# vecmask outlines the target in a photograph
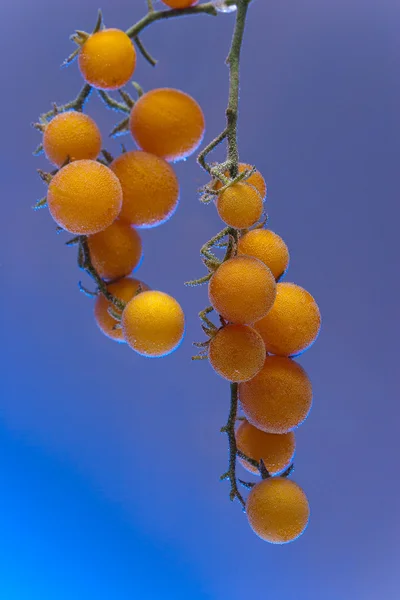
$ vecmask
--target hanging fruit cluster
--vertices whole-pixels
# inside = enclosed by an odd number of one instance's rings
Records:
[[[178,302],[168,294],[150,289],[145,283],[130,276],[139,267],[143,257],[140,229],[160,226],[174,214],[179,201],[179,183],[171,163],[189,156],[196,150],[203,138],[205,125],[202,110],[194,99],[180,90],[165,88],[144,92],[135,84],[139,97],[135,102],[124,88],[135,72],[136,51],[129,36],[121,30],[102,28],[101,17],[93,33],[77,32],[72,39],[79,45],[74,54],[86,86],[97,90],[107,106],[126,114],[124,125],[139,149],[127,152],[125,147],[119,157],[114,158],[102,146],[102,135],[95,121],[82,111],[87,95],[86,87],[76,101],[42,116],[35,126],[43,133],[42,147],[47,159],[57,168],[50,173],[40,173],[48,186],[47,195],[36,207],[47,206],[59,229],[76,235],[67,245],[78,245],[78,265],[90,274],[98,285],[94,310],[95,318],[102,332],[115,341],[125,342],[139,354],[152,357],[164,356],[178,347],[184,335],[184,314]],[[108,90],[119,90],[123,102],[118,102],[108,94]]]
[[[231,74],[226,129],[200,152],[198,163],[212,178],[202,191],[201,202],[214,204],[225,228],[202,247],[201,257],[209,273],[187,285],[207,284],[210,304],[199,314],[207,341],[195,343],[200,349],[195,359],[208,359],[215,372],[231,383],[231,405],[226,425],[221,429],[229,439],[229,468],[221,478],[231,480],[230,500],[238,499],[246,511],[251,528],[263,539],[277,544],[295,540],[307,527],[310,506],[302,489],[288,478],[292,471],[295,448],[294,430],[306,419],[312,404],[312,387],[305,370],[293,359],[310,347],[319,335],[321,319],[315,299],[299,285],[282,281],[289,267],[289,250],[281,237],[266,227],[264,205],[268,189],[262,174],[250,164],[240,163],[237,142],[240,54],[250,0],[218,0],[201,4],[191,0],[163,0],[170,10],[154,10],[152,0],[147,0],[148,14],[126,32],[103,27],[101,13],[92,34],[78,30],[71,38],[78,46],[65,63],[77,61],[85,84],[76,99],[43,115],[35,126],[44,136],[37,153],[43,151],[55,170],[39,173],[48,186],[46,197],[36,203],[36,208],[47,206],[59,230],[75,235],[66,245],[78,247],[78,264],[96,283],[96,292],[82,291],[95,297],[94,316],[101,331],[111,339],[126,343],[142,356],[161,357],[177,349],[184,335],[185,318],[177,300],[130,275],[139,268],[143,255],[140,229],[159,226],[174,214],[179,200],[179,183],[171,163],[191,156],[202,142],[205,128],[203,112],[195,100],[180,90],[165,88],[144,92],[135,81],[136,100],[125,90],[135,71],[138,50],[151,65],[156,64],[139,37],[142,30],[155,21],[190,14],[215,14],[236,11],[235,29],[227,63]],[[102,135],[95,121],[82,110],[93,88],[109,108],[124,115],[111,135],[130,134],[138,149],[128,152],[123,145],[121,154],[114,158],[102,145]],[[222,142],[227,141],[227,156],[225,162],[209,164],[205,158]],[[247,470],[262,477],[258,484],[237,478],[237,460]],[[239,484],[250,490],[247,500],[243,499]],[[118,91],[120,100],[110,95],[109,91]],[[244,416],[237,416],[240,405]],[[217,314],[217,324],[210,319]]]
[[[209,170],[216,177],[204,189],[203,201],[207,203],[213,200],[220,216],[227,226],[202,248],[202,258],[210,272],[203,279],[187,283],[192,286],[208,281],[210,306],[200,313],[203,330],[209,339],[196,345],[202,350],[194,359],[208,359],[215,372],[230,382],[234,409],[223,431],[228,434],[230,445],[230,468],[222,477],[231,480],[231,499],[238,498],[246,510],[250,525],[261,538],[274,543],[285,543],[295,539],[305,530],[309,515],[308,501],[302,489],[286,477],[292,473],[295,448],[294,430],[307,418],[312,402],[312,385],[305,371],[293,358],[308,349],[318,337],[321,321],[319,309],[313,297],[300,286],[282,281],[289,267],[289,250],[281,237],[265,227],[266,219],[260,222],[266,195],[266,184],[261,174],[248,164],[239,164],[234,178],[224,173],[222,182],[218,177],[219,171]],[[250,472],[261,475],[262,481],[257,484],[243,481],[236,476],[236,458]],[[251,490],[246,503],[238,488],[238,482]],[[215,250],[225,248],[225,256],[221,259],[215,254]],[[218,316],[218,326],[209,317],[214,311]],[[236,418],[239,401],[244,416]],[[236,428],[237,419],[241,424]]]

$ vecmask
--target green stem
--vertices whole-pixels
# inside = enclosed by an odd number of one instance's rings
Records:
[[[136,35],[132,38],[136,44],[138,49],[144,58],[148,61],[151,66],[156,66],[157,62],[158,61],[151,56],[151,55],[144,46],[140,39],[138,35]]]
[[[228,169],[231,180],[237,178],[238,174],[239,156],[237,138],[238,113],[240,80],[240,59],[248,7],[251,0],[236,0],[237,9],[235,27],[229,52],[226,62],[229,68],[229,91],[228,104],[226,110],[226,128],[198,155],[198,162],[211,176],[220,178],[227,187],[231,183],[224,180],[224,174]],[[237,498],[245,511],[245,501],[238,488],[238,480],[236,476],[236,468],[238,452],[235,434],[235,426],[237,418],[238,404],[238,383],[230,383],[231,392],[229,417],[226,424],[220,431],[227,433],[229,444],[229,469],[220,479],[229,479],[231,487],[230,496],[231,501]],[[229,236],[224,261],[237,254],[237,245],[240,232],[232,228],[228,227],[203,246],[201,253],[207,257],[213,256],[210,250],[214,244],[218,244],[224,236]],[[215,149],[224,139],[227,139],[227,157],[225,162],[212,166],[206,162],[207,155]],[[205,319],[200,312],[200,318]],[[247,177],[247,172],[243,178]]]
[[[239,154],[238,150],[237,137],[238,108],[239,100],[240,74],[240,58],[248,7],[250,0],[240,0],[237,5],[237,13],[234,33],[230,50],[227,60],[229,66],[230,78],[228,106],[226,111],[227,123],[228,155],[227,157],[230,164],[230,174],[232,178],[236,177],[238,173]]]
[[[218,146],[227,136],[227,131],[226,129],[221,133],[201,151],[197,158],[197,161],[203,169],[209,172],[211,171],[211,167],[205,160],[207,155],[212,152],[212,150]]]
[[[226,424],[221,431],[227,434],[229,442],[229,468],[224,477],[229,478],[231,487],[230,498],[232,501],[236,498],[238,499],[244,510],[245,506],[245,502],[238,488],[236,473],[236,467],[237,449],[235,433],[235,425],[237,416],[238,404],[238,383],[230,383],[231,396],[230,409],[228,419]]]
[[[126,113],[130,114],[130,108],[124,103],[119,102],[109,95],[106,91],[102,90],[97,90],[98,94],[106,105],[107,106],[111,109],[119,112]]]
[[[238,173],[239,156],[237,140],[237,131],[240,79],[240,59],[247,14],[248,8],[251,0],[236,0],[237,9],[235,27],[229,52],[226,62],[229,68],[229,91],[228,104],[226,110],[226,116],[227,124],[225,129],[207,146],[200,153],[197,160],[200,165],[203,169],[212,174],[214,170],[220,174],[224,172],[227,167],[229,169],[231,178],[235,178]],[[225,139],[227,139],[228,150],[227,153],[227,160],[223,163],[213,168],[206,161],[206,156],[219,145]]]
[[[50,117],[54,116],[58,112],[62,112],[70,110],[82,111],[84,105],[92,90],[92,88],[89,84],[85,84],[76,98],[64,105],[54,108],[41,116],[41,120],[46,120]]]
[[[98,274],[91,261],[89,247],[87,239],[85,236],[81,236],[79,248],[79,265],[95,282],[99,290],[108,301],[112,303],[117,310],[122,312],[127,304],[111,294],[108,289],[106,284]]]
[[[239,154],[237,140],[237,131],[240,76],[240,58],[248,7],[251,0],[238,0],[235,28],[227,61],[229,68],[229,95],[226,113],[227,123],[226,129],[219,137],[224,139],[226,133],[228,145],[227,158],[231,178],[235,178],[238,174]],[[229,442],[229,468],[227,474],[231,485],[230,500],[238,499],[245,510],[245,502],[239,490],[236,475],[236,463],[238,451],[236,442],[235,429],[238,407],[238,383],[230,383],[231,397],[230,410],[227,423],[223,429],[227,434]],[[239,235],[237,230],[230,229],[230,235],[226,258],[237,253],[236,247]]]
[[[136,36],[147,27],[154,22],[161,20],[169,19],[175,17],[199,14],[206,14],[216,16],[218,13],[211,1],[197,6],[181,9],[175,9],[159,11],[151,10],[149,6],[149,12],[138,22],[127,30],[126,33],[129,37],[133,38]]]
[[[211,278],[213,274],[212,271],[204,276],[198,279],[192,280],[185,282],[185,285],[189,287],[194,287],[208,282]]]

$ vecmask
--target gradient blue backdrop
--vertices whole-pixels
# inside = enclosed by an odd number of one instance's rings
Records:
[[[187,338],[179,351],[163,360],[146,360],[101,336],[94,323],[91,302],[78,292],[74,249],[65,248],[46,211],[34,214],[29,207],[46,191],[34,171],[47,163],[30,155],[40,136],[28,125],[53,102],[69,101],[81,87],[77,67],[58,69],[73,47],[67,38],[75,28],[91,30],[100,0],[2,0],[0,10],[2,94],[0,279],[1,283],[0,476],[0,599],[9,600],[241,599],[318,600],[397,600],[400,550],[398,454],[399,390],[398,365],[399,312],[398,245],[399,216],[400,84],[399,3],[395,0],[257,0],[251,8],[243,52],[240,127],[240,158],[256,165],[268,179],[270,226],[287,240],[293,258],[287,279],[301,284],[317,297],[325,320],[318,344],[300,359],[313,380],[315,397],[312,414],[299,433],[295,477],[308,493],[313,515],[307,532],[296,544],[280,547],[266,545],[251,533],[239,507],[228,501],[228,484],[217,482],[227,463],[226,439],[218,433],[228,411],[229,388],[205,363],[191,363],[191,341],[201,338],[196,313],[206,304],[206,289],[185,289],[181,282],[203,274],[198,248],[222,227],[214,210],[198,203],[195,190],[206,181],[193,159],[176,166],[182,186],[180,210],[167,225],[144,233],[145,257],[140,274],[146,282],[177,297],[187,313]],[[156,24],[142,36],[160,63],[154,70],[140,59],[136,77],[146,89],[161,86],[181,87],[200,101],[207,118],[207,141],[223,128],[227,89],[226,55],[234,20],[231,14],[214,18],[202,16]],[[106,25],[126,28],[145,14],[145,0],[102,0]],[[116,120],[93,96],[89,110],[107,132]]]

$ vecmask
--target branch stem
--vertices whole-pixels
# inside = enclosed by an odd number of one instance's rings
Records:
[[[230,409],[226,425],[221,430],[227,434],[229,443],[229,468],[227,472],[227,478],[229,478],[231,487],[230,498],[233,501],[236,497],[245,510],[245,502],[239,490],[236,475],[236,469],[237,449],[235,433],[235,425],[237,416],[238,404],[238,383],[231,383],[230,386],[231,393],[230,402]]]
[[[85,271],[95,282],[99,291],[117,310],[121,312],[125,309],[126,303],[117,298],[110,293],[105,282],[99,275],[93,265],[91,260],[88,242],[86,236],[81,236],[80,240],[78,258],[78,263],[81,269]]]
[[[89,84],[85,84],[78,95],[75,99],[69,102],[64,105],[55,107],[50,111],[41,115],[41,120],[44,121],[60,112],[64,112],[70,110],[82,111],[83,107],[91,92],[92,88]]]
[[[191,7],[180,9],[175,9],[158,11],[154,10],[151,3],[148,3],[149,9],[148,13],[139,21],[125,32],[130,38],[134,38],[142,31],[151,24],[156,21],[169,19],[175,17],[199,14],[205,14],[217,16],[218,12],[212,2],[206,3]]]
[[[198,155],[198,162],[203,169],[210,173],[214,170],[219,174],[223,174],[224,170],[229,169],[231,178],[235,178],[238,173],[239,156],[237,140],[238,107],[239,103],[240,75],[240,59],[248,8],[249,4],[252,0],[237,0],[236,4],[237,8],[235,27],[229,52],[226,62],[229,68],[229,89],[228,104],[226,110],[226,128]],[[206,156],[219,145],[225,139],[227,139],[228,150],[227,151],[227,160],[213,169],[206,161]]]
[[[106,91],[102,90],[98,90],[98,94],[106,105],[107,106],[111,109],[119,112],[126,113],[130,114],[130,108],[124,103],[119,102],[112,97]]]
[[[227,130],[225,129],[211,142],[202,150],[198,156],[197,160],[201,167],[205,170],[210,173],[212,167],[207,163],[205,159],[207,155],[211,153],[213,149],[217,147],[227,136]]]
[[[157,62],[157,60],[153,58],[149,52],[147,50],[141,41],[139,35],[135,35],[132,39],[134,40],[136,44],[138,49],[144,58],[148,61],[151,66],[156,66]]]
[[[240,81],[240,59],[248,8],[250,0],[237,0],[236,4],[237,8],[235,26],[230,49],[226,62],[229,68],[229,93],[226,111],[226,128],[200,152],[197,160],[201,167],[213,177],[219,179],[225,190],[238,176],[239,156],[237,136],[238,113]],[[236,497],[245,511],[245,501],[238,487],[239,481],[247,487],[252,485],[237,479],[236,472],[237,458],[240,454],[237,447],[235,434],[238,406],[238,383],[230,383],[230,409],[227,422],[221,431],[227,434],[229,445],[229,469],[220,479],[230,479],[230,498],[232,502]],[[203,261],[207,265],[207,260],[212,260],[216,256],[210,250],[215,246],[220,248],[222,239],[229,237],[225,245],[226,251],[223,261],[237,255],[237,244],[240,235],[239,231],[228,226],[203,246],[201,250]],[[227,156],[225,162],[212,165],[206,162],[206,158],[225,138],[227,142]],[[204,324],[208,326],[213,324],[205,317],[204,313],[200,313],[200,317],[203,322],[203,332],[211,334],[212,330],[206,332]],[[206,188],[211,198],[213,193],[212,188]],[[250,174],[246,173],[239,179],[244,179]],[[221,324],[224,325],[224,321],[220,316]],[[210,201],[206,194],[206,202]],[[230,179],[226,177],[228,171]],[[251,464],[257,464],[255,460]]]
[[[237,13],[234,33],[230,50],[228,55],[227,62],[230,73],[230,80],[228,106],[226,112],[227,124],[228,154],[227,158],[230,165],[230,175],[233,179],[238,173],[239,154],[238,150],[237,137],[238,108],[239,100],[240,74],[240,58],[248,7],[250,0],[240,0],[237,5]]]

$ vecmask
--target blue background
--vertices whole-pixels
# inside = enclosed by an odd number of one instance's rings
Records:
[[[179,351],[162,360],[147,360],[102,336],[93,321],[91,301],[78,292],[75,250],[65,247],[46,211],[35,213],[29,209],[46,191],[34,171],[47,163],[30,155],[40,136],[28,125],[55,102],[72,100],[81,85],[76,64],[65,70],[57,68],[73,48],[67,37],[76,29],[92,29],[99,0],[2,0],[0,11],[2,92],[0,275],[1,279],[0,480],[0,598],[7,600],[211,599],[350,600],[398,599],[399,525],[398,431],[399,415],[398,343],[399,335],[398,225],[399,219],[400,84],[399,3],[394,0],[315,0],[255,1],[251,7],[243,52],[240,127],[240,159],[257,165],[268,181],[270,226],[288,241],[292,262],[287,278],[307,288],[318,299],[324,319],[319,342],[300,359],[314,383],[313,413],[297,434],[296,479],[308,493],[313,515],[307,533],[294,544],[278,547],[263,543],[250,530],[239,506],[228,501],[228,484],[217,482],[227,463],[226,438],[219,433],[229,407],[229,386],[204,363],[191,363],[191,341],[202,339],[196,314],[206,303],[206,288],[184,289],[182,281],[203,275],[198,248],[222,226],[214,210],[197,202],[196,189],[207,181],[193,159],[175,166],[182,185],[180,209],[166,226],[143,232],[145,258],[139,274],[146,282],[177,297],[187,314],[187,336]],[[163,86],[178,87],[193,95],[205,109],[208,141],[223,128],[227,89],[226,56],[234,20],[231,14],[216,18],[200,16],[157,23],[142,36],[149,50],[161,60],[154,70],[140,58],[135,78],[147,89]],[[125,29],[145,14],[145,0],[102,0],[106,25]],[[87,109],[107,133],[117,120],[93,95]],[[116,152],[117,142],[106,143]]]

